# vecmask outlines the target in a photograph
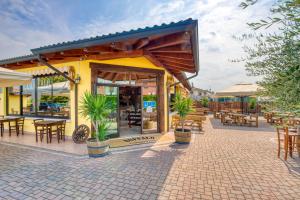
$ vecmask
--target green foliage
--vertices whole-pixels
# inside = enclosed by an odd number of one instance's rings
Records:
[[[104,141],[106,137],[106,132],[110,125],[110,123],[108,119],[109,114],[115,109],[107,97],[103,95],[96,95],[86,92],[83,97],[81,102],[80,111],[81,115],[92,121],[92,123],[95,128],[96,132],[95,134],[98,141]]]
[[[200,100],[200,104],[204,107],[208,107],[209,101],[208,97],[204,97]]]
[[[184,97],[180,94],[176,94],[175,100],[172,105],[173,109],[177,112],[181,119],[182,125],[182,131],[184,131],[184,124],[185,118],[189,113],[193,111],[192,106],[192,99],[190,98],[186,98]]]
[[[268,97],[276,108],[283,111],[292,111],[297,110],[300,106],[300,0],[277,0],[274,6],[270,10],[271,14],[267,19],[263,19],[257,22],[248,23],[249,27],[254,31],[254,34],[243,35],[239,40],[243,41],[256,40],[255,44],[251,46],[248,45],[244,46],[244,50],[248,56],[234,61],[246,61],[245,67],[249,75],[263,77],[259,84],[263,89],[259,95]],[[257,33],[262,27],[266,29],[272,26],[276,29],[275,33],[271,33],[267,34]],[[256,0],[246,0],[239,5],[243,8],[246,8],[256,3]]]
[[[253,110],[254,109],[255,109],[257,105],[257,101],[256,98],[250,98],[249,101],[249,108]]]
[[[144,95],[143,97],[143,101],[156,101],[157,96],[155,95]]]

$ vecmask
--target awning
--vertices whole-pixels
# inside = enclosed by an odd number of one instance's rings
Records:
[[[28,73],[34,76],[49,75],[53,75],[57,73],[53,70],[49,68],[44,68],[46,69],[40,69],[36,70],[28,71]],[[71,66],[64,66],[62,67],[57,67],[57,69],[63,73],[69,73],[71,69]]]
[[[3,68],[0,67],[0,87],[9,87],[21,85],[30,84],[32,79],[32,75],[25,73],[18,72],[11,70]]]
[[[216,92],[215,96],[218,97],[234,96],[236,97],[251,96],[255,96],[257,93],[259,89],[259,87],[257,84],[241,83],[240,84],[236,84],[225,89],[220,91]]]

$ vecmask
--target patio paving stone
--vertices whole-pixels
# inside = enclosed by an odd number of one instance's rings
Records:
[[[277,157],[275,138],[275,130],[261,120],[259,128],[224,126],[218,121],[208,117],[204,125],[204,132],[194,134],[191,145],[182,145],[160,146],[147,149],[119,153],[96,159],[89,159],[85,157],[65,156],[48,152],[0,144],[0,199],[162,199],[291,199],[300,199],[300,160],[296,155],[285,162]]]

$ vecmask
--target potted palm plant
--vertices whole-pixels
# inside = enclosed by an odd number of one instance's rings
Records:
[[[177,94],[175,98],[175,100],[173,104],[173,108],[178,114],[180,118],[180,123],[181,127],[176,127],[174,131],[175,138],[175,142],[178,143],[189,143],[191,140],[191,130],[189,129],[184,128],[185,121],[185,117],[192,111],[193,111],[192,106],[192,99],[190,98],[186,98],[179,94]]]
[[[107,131],[110,125],[109,118],[110,113],[113,112],[113,107],[111,103],[107,97],[103,95],[96,95],[86,92],[83,97],[82,100],[80,109],[81,115],[91,121],[95,130],[87,141],[87,145],[89,157],[101,157],[107,154],[109,150],[109,145],[106,138]]]

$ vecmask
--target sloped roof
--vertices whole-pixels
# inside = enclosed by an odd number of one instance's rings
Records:
[[[32,76],[29,74],[18,72],[11,70],[3,68],[0,67],[0,87],[9,87],[19,85],[27,84],[31,82]]]
[[[238,83],[240,84],[236,84],[229,87],[220,91],[216,92],[215,96],[219,97],[224,96],[249,96],[256,95],[259,89],[259,87],[257,84],[245,83]]]
[[[198,20],[188,19],[177,22],[172,22],[168,24],[155,25],[155,26],[120,32],[83,39],[77,40],[54,44],[32,49],[31,50],[33,54],[1,60],[0,61],[0,65],[11,69],[15,69],[38,66],[39,62],[38,57],[41,56],[50,63],[55,63],[78,60],[81,58],[95,60],[100,59],[104,60],[105,56],[110,57],[112,53],[120,53],[116,56],[126,56],[126,54],[144,55],[158,66],[163,66],[170,72],[188,88],[191,89],[191,87],[188,80],[184,80],[186,76],[184,72],[194,73],[199,71],[198,38]],[[118,49],[110,50],[94,50],[103,48],[112,49],[115,44],[126,46],[123,50]],[[130,43],[131,47],[127,48],[126,43]]]

